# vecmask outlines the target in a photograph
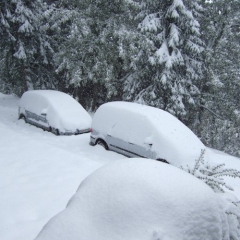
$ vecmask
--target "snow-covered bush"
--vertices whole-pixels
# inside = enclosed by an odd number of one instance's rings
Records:
[[[174,166],[148,159],[138,158],[131,158],[114,161],[104,166],[93,173],[84,180],[77,191],[68,204],[67,208],[48,222],[35,240],[76,240],[80,239],[89,240],[127,240],[187,240],[229,240],[228,235],[229,230],[227,224],[229,221],[224,211],[226,206],[225,199],[221,198],[209,187],[198,179]]]
[[[208,185],[215,191],[213,192],[225,192],[225,189],[232,190],[233,190],[231,186],[227,185],[224,180],[224,177],[227,177],[240,178],[240,171],[239,171],[235,169],[226,168],[224,163],[220,164],[216,164],[211,162],[205,161],[205,150],[204,148],[201,152],[200,156],[195,162],[194,166],[191,168],[187,166],[188,167],[180,167],[184,170],[205,182]]]
[[[225,234],[223,239],[238,240],[240,239],[240,201],[232,194],[225,192],[228,191],[233,191],[232,187],[226,184],[224,177],[240,178],[240,171],[236,170],[237,169],[226,168],[224,163],[220,164],[215,164],[211,162],[206,161],[204,157],[206,149],[201,151],[200,158],[196,159],[195,164],[193,168],[187,167],[180,167],[184,170],[193,175],[204,182],[212,188],[214,192],[216,192],[222,199],[222,209],[225,211],[227,222],[223,225]]]

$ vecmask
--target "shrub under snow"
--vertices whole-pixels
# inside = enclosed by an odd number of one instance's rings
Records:
[[[225,212],[229,201],[226,197],[222,198],[203,182],[191,175],[173,166],[152,160],[136,158],[126,159],[118,160],[104,166],[86,178],[81,184],[77,192],[70,201],[66,209],[49,221],[39,234],[36,240],[133,240],[214,240],[229,239],[229,233],[228,218]]]
[[[240,239],[240,203],[236,196],[229,193],[224,193],[227,191],[232,191],[234,190],[230,185],[226,184],[224,177],[240,178],[240,171],[230,168],[225,167],[225,163],[219,164],[213,163],[205,160],[205,149],[203,149],[198,159],[197,158],[194,165],[192,168],[188,166],[186,167],[182,167],[182,169],[193,175],[204,182],[212,188],[214,192],[219,193],[223,193],[218,195],[223,199],[223,208],[228,221],[224,225],[225,229],[224,230],[225,235],[224,235],[223,239],[238,240]]]

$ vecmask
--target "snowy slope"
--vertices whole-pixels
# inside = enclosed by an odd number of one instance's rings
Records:
[[[0,201],[0,240],[33,240],[38,234],[44,225],[54,216],[65,208],[70,198],[73,196],[82,180],[97,169],[106,164],[113,161],[124,158],[124,156],[103,149],[99,146],[93,147],[89,145],[89,134],[74,136],[62,136],[58,137],[52,134],[25,123],[23,120],[17,120],[17,107],[19,100],[17,97],[0,94]],[[240,159],[232,157],[219,151],[209,149],[209,153],[213,161],[221,163],[225,162],[227,167],[232,167],[240,170]],[[240,179],[227,179],[228,183],[234,187],[236,194],[240,200]]]
[[[99,146],[93,147],[89,146],[89,134],[74,136],[58,137],[50,133],[25,123],[23,120],[17,120],[17,107],[19,99],[15,97],[0,94],[0,187],[1,191],[0,198],[0,240],[32,240],[51,217],[60,211],[64,209],[68,201],[75,192],[81,181],[89,174],[109,161],[113,161],[124,157],[115,153],[106,151]]]

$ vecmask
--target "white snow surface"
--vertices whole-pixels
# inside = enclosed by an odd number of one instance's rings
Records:
[[[40,236],[51,226],[59,216],[59,222],[62,214],[69,214],[72,208],[81,209],[78,198],[80,192],[99,193],[103,199],[93,207],[98,215],[97,222],[101,216],[103,222],[109,221],[109,218],[101,207],[107,189],[104,185],[105,182],[113,192],[112,196],[116,198],[117,192],[124,190],[117,186],[126,187],[120,182],[115,183],[107,180],[107,174],[103,168],[86,179],[92,173],[106,164],[106,169],[117,168],[116,172],[121,173],[119,168],[112,164],[118,159],[128,159],[123,156],[110,151],[106,151],[100,146],[93,147],[89,145],[90,134],[85,134],[74,136],[56,136],[26,123],[22,120],[17,120],[19,100],[17,97],[0,93],[0,211],[0,240],[33,240],[41,231],[45,224],[46,226]],[[149,225],[154,218],[159,219],[153,208],[162,205],[164,200],[158,202],[152,194],[155,185],[167,188],[167,182],[163,186],[155,181],[151,183],[154,177],[161,180],[161,176],[156,176],[153,169],[154,176],[143,182],[143,189],[148,190],[144,184],[148,185],[152,198],[147,197],[139,202],[135,200],[133,205],[136,204],[135,210],[139,208],[139,204],[149,211],[139,213],[149,217],[149,221],[145,220],[146,226],[152,235],[152,239],[157,239],[162,236],[161,240],[166,240],[161,234],[165,233],[158,224],[153,224],[151,229]],[[240,170],[240,159],[216,150],[207,148],[208,156],[213,163],[225,163],[226,167]],[[118,196],[119,200],[110,206],[113,211],[110,216],[121,215],[122,209],[119,204],[123,199],[130,207],[130,199],[134,199],[134,189],[129,184],[126,195]],[[174,196],[174,200],[167,199],[166,206],[172,205],[177,208],[180,204],[184,204],[179,197],[181,192],[177,187],[172,192],[166,191],[169,196]],[[226,177],[225,182],[234,188],[234,193],[240,200],[240,180]],[[81,216],[73,214],[71,220],[67,219],[62,224],[63,230],[68,224],[68,220],[76,223],[82,221]],[[91,183],[96,181],[98,175],[103,182],[99,181],[98,186],[105,191],[101,192]],[[167,208],[161,210],[168,218],[172,213],[173,219],[178,216],[172,211],[168,213]],[[205,199],[211,196],[210,190],[206,190],[201,184],[197,183],[208,194],[199,197]],[[126,221],[125,226],[129,231],[129,226],[137,226],[133,221]],[[177,230],[170,223],[162,223],[175,233]],[[169,166],[158,163],[157,167],[162,166],[170,174]],[[131,174],[127,174],[136,186],[136,176],[131,178]],[[142,196],[141,189],[136,188],[135,194]],[[186,185],[192,190],[191,183],[195,185],[193,179]],[[81,199],[82,203],[89,207],[87,200]],[[86,227],[89,231],[93,230],[94,224]],[[98,231],[103,230],[103,225],[100,221]],[[121,162],[117,161],[121,169],[125,169]],[[171,186],[177,176],[173,175],[171,181]],[[186,197],[190,197],[189,201],[195,197],[186,193]],[[143,174],[144,179],[149,174],[149,170]],[[139,234],[139,228],[130,230]],[[59,230],[51,227],[51,233]],[[83,182],[76,195],[74,196],[81,182]],[[148,206],[147,201],[157,205]],[[215,217],[215,210],[209,215]],[[109,225],[111,232],[113,232],[113,226]],[[83,186],[91,186],[90,190]],[[156,196],[160,196],[157,188]],[[143,166],[142,159],[138,162]],[[115,177],[111,173],[108,177]],[[47,224],[50,218],[54,219]],[[67,203],[72,199],[66,209]],[[107,200],[111,201],[111,195]],[[95,199],[87,199],[91,202]],[[125,239],[131,239],[130,235]],[[133,211],[130,216],[134,217]],[[155,164],[154,160],[150,164]],[[89,216],[93,216],[91,211]],[[56,218],[52,217],[58,214]],[[187,237],[184,239],[192,239]]]
[[[101,133],[109,134],[114,137],[124,140],[124,141],[133,143],[146,148],[146,144],[152,143],[151,150],[157,153],[157,158],[161,158],[166,160],[173,165],[177,166],[184,165],[192,166],[199,157],[202,149],[205,149],[205,146],[193,132],[175,117],[169,113],[160,109],[136,103],[122,102],[110,102],[100,106],[93,118],[92,127],[95,130]]]
[[[47,114],[47,118],[49,125],[62,131],[66,130],[75,132],[77,129],[81,130],[85,129],[90,128],[92,119],[85,109],[74,99],[69,95],[62,92],[51,90],[32,90],[24,93],[20,101],[19,107],[24,107],[28,110],[40,116],[43,112]]]
[[[84,178],[97,169],[110,161],[123,158],[123,156],[115,153],[106,151],[99,146],[93,147],[89,145],[90,133],[74,136],[56,136],[48,132],[25,123],[23,120],[18,120],[18,113],[19,97],[5,95],[0,93],[0,192],[0,240],[33,240],[42,228],[50,218],[65,208],[68,201],[72,197],[80,183]]]
[[[76,240],[80,239],[89,240],[95,239],[102,240],[122,240],[129,239],[144,240],[148,239],[181,240],[201,240],[206,239],[211,240],[222,239],[222,224],[223,212],[216,194],[206,184],[176,167],[156,161],[140,158],[134,158],[130,159],[122,159],[106,165],[92,174],[84,180],[64,211],[52,219],[44,228],[36,240]]]

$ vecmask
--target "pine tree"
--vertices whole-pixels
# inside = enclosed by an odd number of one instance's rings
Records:
[[[198,112],[199,118],[198,125],[198,129],[194,126],[192,128],[201,138],[206,145],[225,151],[231,154],[239,156],[240,152],[240,130],[239,125],[240,121],[239,96],[239,58],[240,54],[239,39],[239,13],[240,5],[238,1],[219,0],[209,3],[204,3],[206,9],[204,15],[201,21],[204,40],[206,45],[205,58],[205,75],[204,80],[199,88],[201,92],[201,111]]]
[[[202,78],[202,67],[201,54],[203,50],[203,43],[200,38],[199,24],[188,5],[182,0],[169,0],[167,1],[145,1],[140,4],[134,2],[137,7],[141,9],[137,17],[139,21],[138,28],[141,34],[138,44],[138,51],[135,58],[131,63],[135,68],[125,82],[125,99],[141,102],[145,104],[152,105],[166,110],[179,117],[185,115],[187,106],[196,104],[194,99],[199,93],[196,82]]]
[[[19,0],[20,1],[12,0],[9,1],[5,0],[1,2],[1,30],[0,32],[2,41],[1,42],[2,65],[1,76],[2,82],[4,82],[4,86],[8,88],[10,92],[14,92],[19,95],[28,89],[34,87],[44,87],[44,84],[49,84],[45,87],[51,87],[51,82],[52,76],[50,76],[51,60],[53,50],[50,45],[46,31],[47,31],[43,16],[47,6],[40,0],[35,1]]]
[[[124,14],[124,6],[123,1],[113,1],[111,2],[100,0],[94,2],[87,0],[78,2],[77,7],[72,10],[66,10],[65,17],[72,15],[69,19],[67,38],[61,44],[58,52],[55,56],[56,65],[58,65],[57,72],[65,75],[65,85],[67,91],[72,91],[73,95],[78,96],[84,105],[94,109],[100,104],[107,101],[121,97],[121,90],[122,84],[118,84],[123,75],[122,62],[119,52],[119,30],[123,24]]]

